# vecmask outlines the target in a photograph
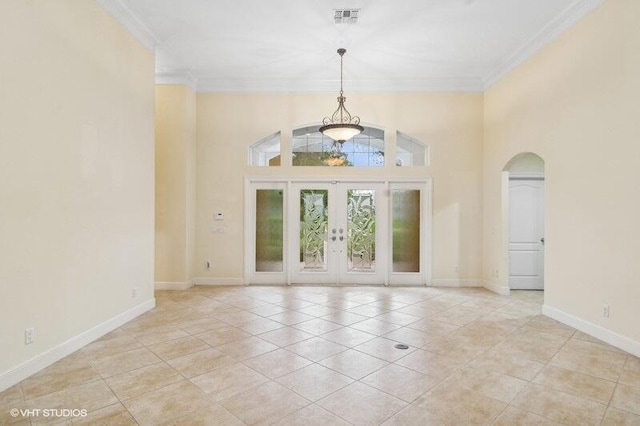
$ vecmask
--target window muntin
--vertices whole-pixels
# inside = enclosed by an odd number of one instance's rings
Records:
[[[344,162],[337,164],[331,162],[333,141],[319,132],[317,125],[293,130],[292,138],[292,166],[328,166],[335,165],[351,167],[384,167],[384,130],[366,127],[363,133],[344,143],[341,150],[344,155]]]

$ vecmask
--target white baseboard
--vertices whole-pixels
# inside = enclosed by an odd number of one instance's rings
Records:
[[[104,335],[110,332],[147,311],[155,307],[155,297],[96,326],[29,360],[10,370],[4,372],[0,374],[0,392],[14,385],[47,367]]]
[[[558,309],[545,304],[542,308],[542,313],[547,316],[579,330],[618,348],[636,356],[640,358],[640,342],[625,337],[603,327],[581,319]]]
[[[500,295],[509,296],[510,294],[510,288],[506,286],[503,286],[499,283],[487,281],[484,281],[483,286],[486,289]]]
[[[482,280],[474,279],[432,279],[430,285],[437,287],[482,287],[483,285]]]
[[[197,277],[191,280],[196,285],[201,285],[224,286],[235,286],[246,285],[243,278],[228,278],[206,277]]]
[[[194,285],[193,279],[185,282],[155,282],[155,290],[187,290]]]

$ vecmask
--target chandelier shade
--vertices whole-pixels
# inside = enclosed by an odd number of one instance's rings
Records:
[[[341,63],[340,74],[340,90],[338,99],[338,107],[331,116],[323,118],[323,125],[318,129],[322,134],[341,144],[359,134],[363,132],[364,128],[359,124],[361,119],[357,116],[352,116],[345,106],[346,98],[343,94],[343,57],[347,50],[341,47],[337,52],[340,56]]]
[[[321,132],[333,140],[339,142],[343,142],[348,140],[359,134],[364,130],[362,126],[355,124],[332,124],[323,126]]]

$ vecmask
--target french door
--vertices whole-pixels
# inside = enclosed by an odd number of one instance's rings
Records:
[[[245,273],[247,283],[254,284],[392,285],[424,285],[428,283],[430,266],[430,186],[428,182],[310,181],[247,181],[246,250]]]
[[[290,252],[291,282],[297,284],[324,284],[328,283],[343,284],[385,284],[385,272],[384,261],[387,257],[385,244],[381,237],[387,234],[387,200],[382,183],[315,183],[292,183],[290,197],[296,201],[289,203],[291,254]]]

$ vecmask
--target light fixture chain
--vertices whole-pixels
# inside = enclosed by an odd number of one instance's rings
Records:
[[[341,67],[340,79],[341,83],[340,90],[340,96],[343,97],[343,54],[340,55],[341,65],[340,69]]]
[[[340,90],[338,99],[338,107],[334,112],[332,116],[323,118],[323,126],[319,128],[320,132],[334,140],[333,148],[340,151],[341,146],[345,141],[362,132],[364,129],[360,124],[360,117],[351,115],[345,106],[346,98],[344,97],[343,82],[343,56],[347,49],[339,48],[337,52],[340,57]]]

